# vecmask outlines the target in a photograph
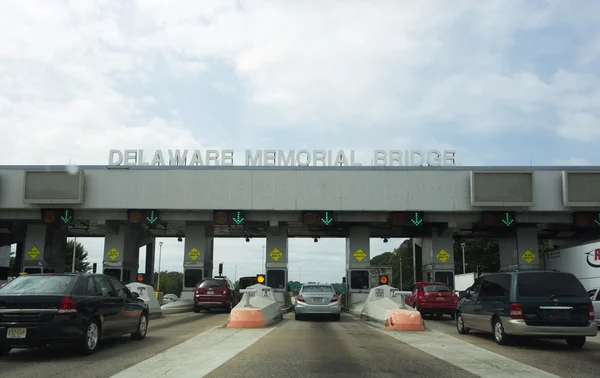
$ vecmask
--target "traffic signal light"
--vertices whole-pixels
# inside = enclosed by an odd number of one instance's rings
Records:
[[[128,221],[133,224],[143,224],[154,225],[158,223],[159,219],[159,214],[158,210],[141,210],[137,209],[135,210],[127,210]]]
[[[410,212],[394,212],[390,214],[389,220],[393,226],[410,227],[421,227],[423,224],[424,211],[412,211]]]
[[[516,223],[515,220],[515,212],[511,211],[491,212],[482,212],[482,222],[484,226],[488,227],[503,228],[514,227]]]
[[[74,216],[74,209],[41,209],[41,215],[44,222],[49,223],[55,223],[72,224]]]
[[[379,285],[388,285],[389,283],[389,276],[387,275],[379,275]]]
[[[223,263],[219,263],[218,270],[218,275],[221,276],[222,276],[223,272]]]
[[[264,286],[266,279],[266,278],[264,274],[257,274],[256,279],[258,284],[263,284]]]
[[[302,224],[310,226],[330,226],[334,224],[335,215],[330,211],[307,211],[302,213]]]
[[[97,272],[97,263],[93,263],[92,268],[92,272],[95,273]]]
[[[144,280],[144,275],[140,274],[138,274],[136,278],[138,282],[143,282]]]
[[[575,212],[573,215],[573,223],[575,227],[582,228],[595,228],[600,227],[600,212]]]
[[[246,219],[244,211],[238,210],[240,211],[214,211],[214,224],[219,225],[241,225],[245,223]]]

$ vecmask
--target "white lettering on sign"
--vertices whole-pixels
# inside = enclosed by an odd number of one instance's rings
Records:
[[[109,166],[236,166],[235,150],[231,149],[225,150],[167,150],[165,154],[162,149],[149,153],[142,150],[123,150],[111,149],[109,153]],[[279,166],[286,167],[299,166],[306,167],[310,166],[321,167],[333,166],[346,167],[362,166],[363,164],[357,160],[355,150],[309,150],[305,149],[295,150],[268,149],[264,150],[246,150],[244,156],[244,166]],[[456,166],[456,150],[430,150],[425,152],[418,150],[373,150],[372,166],[381,167],[408,166]]]

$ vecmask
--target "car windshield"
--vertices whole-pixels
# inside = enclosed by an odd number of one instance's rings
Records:
[[[201,282],[199,286],[201,288],[216,288],[225,287],[225,280],[206,280],[202,282]]]
[[[9,283],[0,290],[0,295],[7,295],[24,294],[28,295],[45,294],[65,294],[71,282],[77,278],[73,276],[43,276],[25,275],[17,278]]]
[[[449,292],[451,291],[449,287],[444,285],[426,285],[422,288],[425,293],[438,292]]]
[[[320,286],[312,285],[311,286],[307,286],[303,287],[302,292],[305,293],[332,293],[333,291],[332,287],[330,286],[324,285]]]
[[[566,273],[544,272],[532,272],[518,275],[518,295],[522,297],[545,297],[549,298],[558,297],[588,297],[586,290],[580,282],[574,275]]]

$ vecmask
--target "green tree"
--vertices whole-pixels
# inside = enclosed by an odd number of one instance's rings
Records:
[[[80,273],[89,272],[91,269],[91,263],[87,260],[88,256],[88,252],[84,248],[83,244],[77,242],[76,246],[76,250],[75,271]],[[70,240],[66,242],[65,251],[65,272],[71,272],[72,270],[73,248],[74,244],[74,240]]]
[[[410,287],[414,281],[413,274],[413,270],[412,239],[407,239],[398,247],[393,250],[393,252],[386,252],[371,259],[371,266],[375,267],[380,266],[391,266],[392,268],[391,286],[398,288],[406,289]],[[402,264],[401,268],[402,274],[402,285],[400,285],[400,260]]]
[[[174,294],[180,297],[183,287],[183,273],[174,271],[164,271],[160,273],[160,291],[166,294]],[[157,289],[158,279],[158,274],[156,271],[154,274],[154,288]]]

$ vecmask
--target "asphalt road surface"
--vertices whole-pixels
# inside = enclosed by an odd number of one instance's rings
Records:
[[[40,349],[15,349],[9,355],[0,358],[0,376],[5,377],[42,378],[65,378],[74,377],[97,378],[107,378],[123,370],[165,350],[175,346],[206,330],[226,323],[228,314],[215,312],[196,314],[192,313],[168,315],[163,318],[150,321],[146,339],[141,341],[132,341],[130,337],[113,340],[108,340],[101,344],[98,351],[93,355],[85,357],[77,354],[73,349],[56,347]]]
[[[585,346],[581,349],[570,349],[564,340],[517,340],[513,345],[503,346],[497,345],[491,334],[480,333],[472,331],[467,335],[458,334],[455,324],[449,317],[445,317],[440,320],[431,320],[426,317],[425,322],[427,328],[444,333],[476,346],[561,377],[570,378],[600,377],[600,337],[588,338]]]
[[[342,377],[381,378],[414,377],[427,378],[476,377],[475,375],[409,346],[369,327],[346,314],[342,314],[342,320],[338,322],[321,319],[294,321],[292,312],[285,315],[285,320],[278,327],[210,373],[205,377],[210,378],[241,377],[249,378],[284,377],[288,378],[325,377]]]

